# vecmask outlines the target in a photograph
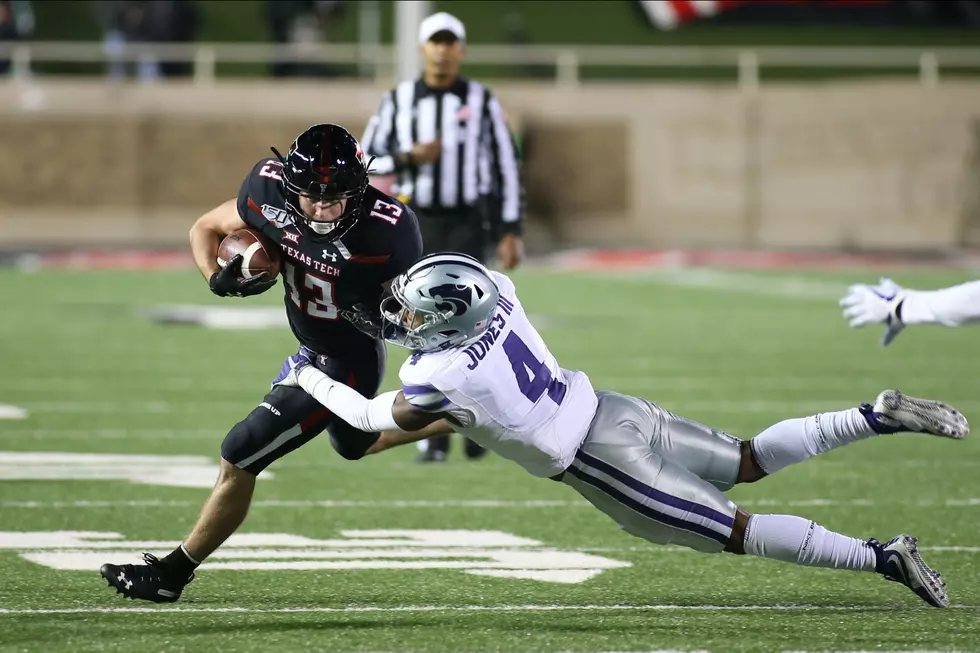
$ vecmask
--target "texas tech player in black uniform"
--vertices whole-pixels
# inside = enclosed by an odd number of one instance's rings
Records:
[[[312,130],[300,136],[283,160],[265,159],[256,164],[239,191],[238,210],[244,221],[280,246],[283,263],[283,278],[288,322],[301,347],[315,354],[319,365],[331,377],[345,381],[365,396],[373,397],[383,378],[386,351],[382,341],[354,325],[355,321],[377,318],[383,284],[409,268],[421,255],[421,238],[414,213],[403,204],[368,185],[360,147],[345,130],[354,164],[312,171],[304,153],[319,146],[315,140],[327,136]],[[247,418],[238,437],[228,437],[222,447],[222,458],[256,474],[273,461],[311,439],[330,423],[330,416],[317,401],[303,391],[276,385],[264,401],[278,410],[278,415],[261,405]],[[359,459],[378,436],[364,434],[341,420],[333,420],[328,428],[334,448],[346,459]],[[347,198],[348,205],[342,217],[336,221],[315,223],[307,219],[299,208],[300,195]],[[301,430],[271,450],[268,445],[298,424]],[[340,154],[334,153],[320,157],[334,159]]]
[[[331,377],[343,381],[367,397],[373,397],[382,381],[386,349],[374,332],[383,285],[409,268],[421,255],[422,244],[416,217],[404,204],[370,187],[361,147],[345,129],[336,125],[314,125],[298,137],[285,155],[258,161],[243,183],[236,202],[229,201],[200,218],[191,232],[192,252],[213,293],[223,296],[247,296],[263,292],[275,285],[275,279],[240,277],[241,257],[236,257],[221,270],[214,261],[222,236],[246,225],[262,233],[281,248],[287,318],[303,353],[316,360],[317,366]],[[182,545],[161,560],[147,552],[142,565],[102,565],[101,574],[120,594],[157,602],[176,602],[197,565],[225,541],[244,519],[250,503],[256,475],[274,461],[327,429],[333,446],[345,459],[361,458],[379,436],[360,431],[337,419],[302,389],[275,385],[289,370],[288,358],[266,398],[227,434],[221,446],[222,462],[218,481],[195,526]]]

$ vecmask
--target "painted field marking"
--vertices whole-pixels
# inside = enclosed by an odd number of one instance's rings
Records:
[[[0,420],[22,420],[28,418],[28,411],[24,408],[17,406],[5,404],[0,404]]]
[[[340,539],[322,540],[284,533],[236,533],[202,565],[211,570],[287,570],[452,569],[473,575],[525,579],[557,583],[581,583],[609,569],[629,567],[631,563],[603,557],[590,553],[544,547],[542,542],[498,531],[444,530],[343,530]],[[116,564],[141,563],[141,550],[174,549],[180,541],[126,541],[121,533],[88,531],[50,531],[26,532],[0,531],[0,549],[16,550],[21,558],[53,569],[79,571],[97,569],[110,560]]]
[[[458,508],[542,508],[565,507],[588,507],[592,505],[583,500],[384,500],[257,500],[251,504],[250,508]],[[129,507],[200,507],[201,501],[173,500],[128,500],[26,501],[1,500],[0,508],[46,509],[55,508],[106,508]]]
[[[256,500],[251,504],[251,508],[284,508],[305,509],[316,508],[337,509],[360,508],[420,508],[433,509],[454,508],[515,509],[558,508],[579,508],[592,507],[586,500],[508,500],[502,499],[442,500],[318,500],[308,499],[304,500]],[[748,499],[736,502],[741,506],[762,508],[767,507],[878,507],[901,504],[922,507],[938,507],[965,508],[980,507],[980,498],[949,499],[940,501],[903,502],[899,501],[885,502],[868,499],[836,499],[813,498],[809,499]],[[41,509],[147,507],[180,508],[185,507],[199,508],[202,502],[195,500],[86,500],[64,501],[0,500],[0,508]]]
[[[0,614],[94,614],[219,613],[263,614],[344,613],[399,613],[432,612],[548,612],[577,611],[621,611],[632,612],[655,611],[766,611],[781,612],[807,611],[846,612],[858,611],[867,612],[925,612],[930,608],[915,606],[869,606],[787,605],[687,605],[665,604],[635,605],[529,605],[467,605],[461,606],[439,605],[415,606],[351,606],[338,608],[326,607],[293,607],[271,608],[229,607],[117,607],[47,608],[0,608]],[[946,609],[979,610],[980,606],[955,604]],[[916,651],[904,653],[926,653]]]
[[[198,488],[213,488],[219,468],[210,458],[202,456],[183,456],[49,452],[0,451],[0,480],[124,480],[135,484]],[[274,477],[270,472],[258,478]]]

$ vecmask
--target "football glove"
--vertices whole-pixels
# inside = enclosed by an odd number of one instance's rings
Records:
[[[382,318],[378,309],[372,311],[362,304],[357,304],[351,309],[344,309],[340,311],[341,317],[350,323],[362,332],[376,339],[381,338],[381,332]]]
[[[882,278],[877,286],[858,284],[850,286],[847,294],[838,304],[844,308],[843,317],[849,320],[849,325],[853,328],[879,323],[887,325],[880,342],[884,346],[888,346],[906,326],[901,319],[901,305],[907,295],[907,291],[890,279]]]
[[[245,297],[260,294],[268,290],[275,285],[277,279],[271,278],[264,272],[246,279],[241,276],[242,255],[236,255],[220,270],[212,275],[209,281],[209,287],[214,294],[221,297]]]
[[[299,387],[298,376],[300,370],[309,365],[313,365],[315,354],[304,347],[301,347],[298,353],[287,358],[283,364],[278,375],[271,385],[274,387],[278,385],[289,387]]]

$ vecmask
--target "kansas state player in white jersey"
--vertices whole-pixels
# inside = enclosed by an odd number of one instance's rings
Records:
[[[886,347],[907,325],[930,324],[952,327],[980,323],[980,280],[968,282],[942,289],[926,291],[903,288],[891,279],[882,278],[877,286],[858,284],[850,286],[847,295],[838,302],[844,307],[844,318],[850,320],[850,327],[860,327],[880,323],[886,326],[881,338],[881,344]]]
[[[409,348],[413,353],[400,370],[402,389],[369,399],[327,376],[299,354],[283,384],[300,386],[342,419],[364,431],[385,431],[370,453],[454,430],[522,466],[531,474],[566,483],[631,533],[654,543],[683,545],[699,551],[755,555],[810,566],[875,572],[907,586],[934,607],[950,605],[942,577],[923,562],[914,538],[900,534],[885,545],[832,532],[806,519],[789,515],[748,514],[722,493],[736,484],[756,481],[785,467],[856,440],[903,431],[963,438],[970,427],[960,413],[939,402],[911,398],[889,389],[879,394],[875,404],[779,422],[747,442],[674,414],[646,400],[607,391],[594,391],[585,373],[562,369],[526,316],[511,280],[460,254],[435,254],[423,258],[395,280],[381,305],[383,336],[390,342]]]
[[[458,284],[450,277],[444,287],[431,288],[431,295],[463,316],[473,301],[483,299],[496,305],[496,311],[489,315],[474,312],[473,327],[482,332],[479,338],[467,338],[465,346],[438,348],[426,354],[416,347],[426,345],[402,327],[394,328],[396,341],[418,351],[402,367],[400,374],[405,400],[418,410],[428,413],[446,412],[454,421],[454,428],[474,441],[519,464],[534,476],[549,477],[559,474],[571,464],[595,415],[598,399],[585,373],[563,370],[529,321],[514,291],[514,284],[505,276],[491,271],[488,288]],[[396,317],[404,308],[388,306],[388,311],[399,324],[410,316]],[[395,297],[403,296],[404,288],[395,285]]]

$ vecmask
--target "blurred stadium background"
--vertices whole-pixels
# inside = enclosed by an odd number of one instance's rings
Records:
[[[314,122],[338,122],[359,136],[386,89],[417,66],[417,22],[431,11],[449,11],[465,22],[470,40],[463,73],[487,83],[501,98],[525,158],[528,263],[515,274],[519,289],[563,366],[586,369],[596,386],[644,396],[746,438],[778,419],[852,405],[889,386],[947,399],[980,424],[975,331],[922,329],[882,351],[873,332],[850,332],[835,303],[849,282],[891,275],[908,287],[934,288],[977,277],[980,215],[980,2],[965,0],[692,1],[524,1],[0,0],[0,441],[0,650],[430,650],[434,651],[789,650],[980,650],[980,536],[975,445],[897,436],[890,447],[862,442],[732,495],[748,507],[804,514],[840,531],[882,538],[907,529],[921,537],[950,583],[954,610],[923,612],[912,595],[874,579],[667,551],[631,538],[563,492],[495,458],[422,469],[407,450],[349,464],[322,437],[271,467],[244,530],[333,540],[352,529],[496,530],[629,563],[584,582],[558,585],[410,566],[283,570],[204,571],[179,604],[182,615],[124,612],[94,572],[39,564],[30,548],[58,548],[38,532],[73,531],[132,541],[176,542],[194,520],[226,430],[253,407],[295,342],[281,325],[279,289],[243,304],[212,298],[190,261],[186,233],[197,216],[234,195],[252,163]],[[153,465],[195,466],[196,481],[156,484]],[[392,352],[385,389],[392,388],[401,354]],[[187,320],[222,331],[173,326]]]
[[[965,1],[679,2],[375,2],[207,1],[101,2],[6,2],[0,53],[9,75],[1,86],[0,243],[4,248],[75,246],[183,247],[188,220],[235,193],[246,162],[273,144],[283,147],[309,123],[332,119],[360,135],[383,90],[417,63],[415,41],[399,42],[430,9],[455,12],[469,28],[470,43],[464,72],[489,84],[501,97],[524,150],[531,251],[581,247],[941,250],[980,244],[980,204],[976,190],[980,172],[978,3]]]

